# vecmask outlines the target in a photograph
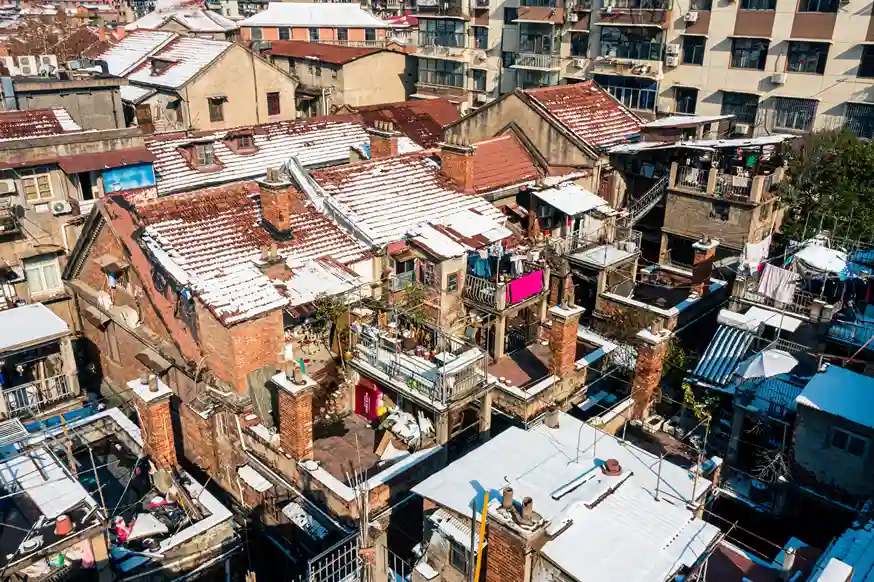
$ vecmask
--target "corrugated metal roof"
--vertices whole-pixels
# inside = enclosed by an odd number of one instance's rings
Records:
[[[270,2],[267,9],[252,16],[240,22],[241,27],[283,26],[292,27],[314,27],[321,26],[333,28],[339,27],[360,28],[388,28],[389,24],[361,8],[358,4],[340,3],[304,3]]]
[[[144,85],[172,88],[177,88],[184,85],[216,59],[232,47],[234,43],[194,37],[177,37],[158,50],[149,53],[148,58],[125,75],[130,81]],[[152,63],[153,58],[170,63],[165,67],[161,67],[157,73],[153,68]]]
[[[639,134],[642,121],[591,80],[574,84],[526,90],[525,93],[537,101],[558,121],[579,138],[594,147],[607,148]]]
[[[174,20],[192,32],[209,33],[218,33],[232,31],[239,28],[235,22],[216,12],[211,11],[196,7],[190,7],[183,10],[162,13],[156,10],[125,26],[125,30],[129,31],[144,30],[156,30],[162,27],[170,20]]]
[[[150,97],[156,93],[155,89],[128,84],[120,87],[120,93],[122,100],[131,103],[135,105],[147,98]]]
[[[570,182],[548,189],[533,192],[534,195],[569,216],[575,216],[597,208],[607,211],[611,210],[609,202],[575,183]]]
[[[785,408],[790,411],[796,411],[795,401],[803,390],[804,386],[778,376],[767,378],[750,378],[737,388],[738,392],[750,392],[754,395],[750,405],[765,412],[776,412],[773,406]]]
[[[470,519],[460,519],[455,513],[443,508],[439,508],[427,517],[433,523],[445,534],[461,545],[466,548],[470,546],[471,532],[471,528]],[[474,546],[479,548],[479,532],[473,532],[474,538]]]
[[[703,355],[698,362],[692,376],[697,380],[709,383],[717,387],[722,387],[726,385],[733,374],[740,361],[745,357],[754,338],[753,334],[749,331],[721,324]]]
[[[124,76],[144,59],[165,44],[171,41],[176,35],[170,32],[148,31],[137,31],[124,37],[120,42],[94,58],[106,61],[111,74],[118,76]]]

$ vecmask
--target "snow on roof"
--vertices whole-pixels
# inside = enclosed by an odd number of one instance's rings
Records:
[[[292,275],[286,282],[286,293],[289,299],[289,305],[293,307],[312,302],[321,295],[332,296],[348,292],[370,281],[373,278],[364,278],[335,260],[328,258],[322,258],[312,261],[308,261],[300,267],[292,269]]]
[[[262,493],[273,487],[273,484],[250,465],[247,464],[237,469],[238,476],[255,491]]]
[[[874,378],[870,377],[830,364],[824,371],[817,374],[810,380],[796,400],[797,404],[843,418],[869,428],[874,428]]]
[[[352,224],[377,245],[397,241],[426,221],[436,223],[463,210],[471,210],[500,222],[502,216],[499,210],[482,198],[465,194],[442,173],[433,151],[424,151],[311,172],[312,177],[331,198],[338,211]]]
[[[178,88],[185,84],[233,46],[231,42],[194,37],[183,37],[177,36],[172,41],[164,45],[159,49],[150,53],[147,59],[125,75],[129,81],[145,85],[172,88]],[[168,63],[165,69],[163,64],[159,72],[155,72],[153,65],[153,60],[158,60],[162,63]]]
[[[595,148],[604,148],[619,143],[639,134],[641,126],[641,120],[602,89],[592,80],[574,84],[525,90],[525,93],[539,103],[559,122],[580,139]]]
[[[125,26],[125,30],[129,31],[142,30],[156,30],[163,26],[170,20],[174,20],[190,31],[204,33],[218,33],[236,30],[238,26],[234,21],[216,12],[195,7],[169,12],[154,11]]]
[[[0,312],[0,352],[45,341],[49,341],[64,336],[70,332],[69,325],[42,303],[35,303]]]
[[[322,257],[330,257],[345,266],[367,258],[369,253],[360,243],[310,206],[293,216],[291,222],[292,240],[277,242],[261,225],[259,187],[253,182],[244,182],[218,188],[169,197],[137,207],[137,212],[145,226],[143,241],[155,260],[183,285],[189,285],[202,302],[222,321],[229,325],[287,305],[289,301],[254,262],[260,260],[262,248],[276,243],[279,256],[291,267],[302,266],[308,261]],[[306,291],[293,289],[290,296],[299,298]]]
[[[81,503],[85,503],[93,507],[97,505],[80,483],[68,474],[48,449],[40,447],[0,463],[0,484],[6,493],[23,491],[47,520],[53,520]]]
[[[216,171],[204,172],[192,167],[179,148],[192,142],[192,137],[187,134],[168,134],[147,139],[146,146],[156,157],[154,168],[159,178],[157,186],[160,194],[165,195],[220,184],[264,176],[267,169],[280,167],[293,157],[297,157],[305,167],[333,165],[348,162],[351,147],[368,143],[368,136],[362,124],[349,122],[342,117],[331,120],[310,119],[280,122],[255,126],[253,139],[256,149],[254,153],[236,153],[229,148],[224,140],[226,136],[233,135],[236,130],[221,130],[198,134],[200,140],[212,140],[215,160],[222,166]]]
[[[436,257],[445,258],[459,257],[465,255],[468,251],[481,248],[512,236],[512,232],[496,220],[473,211],[466,209],[451,215],[436,223],[427,223],[416,226],[409,234],[410,240]]]
[[[74,122],[67,111],[61,107],[40,109],[17,111],[19,110],[4,111],[0,112],[0,141],[27,138],[42,137],[82,131],[81,127]]]
[[[334,28],[338,27],[359,28],[388,28],[389,24],[364,10],[357,4],[331,3],[300,3],[270,2],[267,9],[252,16],[240,22],[241,27],[281,26],[286,27],[314,27],[321,26]]]
[[[509,483],[516,498],[532,497],[534,511],[555,525],[568,518],[574,520],[568,528],[546,543],[541,551],[549,560],[578,580],[593,579],[611,581],[663,580],[683,565],[691,565],[718,534],[718,529],[697,519],[684,503],[692,497],[693,478],[687,470],[666,461],[662,462],[660,487],[662,501],[652,498],[658,479],[659,458],[598,430],[563,413],[557,430],[540,425],[528,431],[512,427],[414,487],[414,492],[461,515],[470,515],[473,501],[481,508],[485,491],[498,505],[502,488]],[[618,477],[603,476],[600,466],[606,458],[619,460],[623,473]],[[695,494],[700,500],[713,484],[699,477]],[[604,497],[612,486],[616,491]]]
[[[120,87],[120,95],[123,101],[131,103],[135,105],[144,100],[150,97],[156,93],[155,89],[128,84]]]
[[[124,76],[148,56],[176,37],[175,33],[154,31],[136,31],[126,36],[118,43],[110,47],[105,52],[93,58],[106,61],[111,74],[117,76]]]
[[[566,214],[570,216],[575,216],[596,209],[610,211],[609,202],[575,183],[569,182],[550,189],[533,192],[535,196]]]
[[[724,148],[776,145],[795,137],[790,135],[780,134],[775,135],[746,138],[710,140],[662,141],[647,141],[615,145],[609,148],[608,152],[612,154],[633,154],[641,151],[680,148],[693,149],[708,151]]]
[[[874,521],[867,520],[855,522],[829,545],[818,561],[809,579],[810,582],[833,582],[849,580],[846,574],[852,569],[852,582],[874,582]]]
[[[726,115],[674,115],[665,117],[651,121],[642,126],[647,129],[656,128],[683,127],[720,121],[730,119],[735,115],[728,114]]]

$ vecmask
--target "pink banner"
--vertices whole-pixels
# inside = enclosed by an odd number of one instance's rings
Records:
[[[509,282],[506,289],[507,295],[507,305],[512,305],[523,301],[539,293],[543,290],[543,275],[541,270],[537,270]]]

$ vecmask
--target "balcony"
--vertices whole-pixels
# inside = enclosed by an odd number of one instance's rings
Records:
[[[588,233],[584,232],[576,233],[564,238],[550,240],[549,243],[558,254],[565,256],[568,260],[596,270],[601,270],[619,265],[635,257],[640,251],[642,236],[642,232],[624,228],[612,236],[610,227],[605,227],[594,232]]]
[[[461,18],[465,16],[464,6],[462,2],[439,0],[416,0],[416,9],[418,15],[427,16],[439,16],[456,17]]]
[[[415,282],[415,271],[408,271],[408,272],[396,274],[391,281],[391,291],[402,291]]]
[[[561,70],[561,58],[555,55],[534,53],[532,52],[521,52],[516,55],[514,62],[511,68],[518,69],[527,69],[550,72]]]
[[[413,341],[408,347],[408,339],[393,336],[393,331],[364,325],[358,335],[350,364],[361,372],[414,400],[435,409],[443,409],[452,402],[476,393],[486,385],[486,356],[479,348],[467,346],[463,341],[448,341],[446,345],[455,347],[438,351],[437,346],[424,346]]]
[[[623,54],[634,55],[630,57],[597,57],[592,61],[591,74],[632,76],[660,80],[663,76],[663,63],[659,60],[650,59],[661,59],[661,44],[650,47],[645,47],[646,50],[630,50],[619,51]]]
[[[474,0],[474,8],[479,9],[486,9],[490,7],[490,0]]]
[[[66,378],[63,374],[49,378],[13,387],[3,391],[4,400],[8,417],[17,417],[36,414],[53,405],[70,399],[73,395]]]
[[[672,166],[670,188],[728,200],[757,204],[762,201],[775,185],[780,181],[782,174],[779,170],[769,174],[756,175],[751,177],[744,175],[724,173],[717,168],[707,167],[692,167],[679,164],[675,162]]]
[[[481,277],[468,273],[465,277],[463,295],[464,300],[475,305],[486,309],[490,311],[501,312],[508,308],[516,306],[535,297],[540,297],[547,288],[547,284],[544,280],[544,271],[531,265],[526,265],[524,275],[504,280],[495,280]]]
[[[376,39],[374,40],[314,40],[309,42],[356,48],[385,48],[386,44],[386,39]]]

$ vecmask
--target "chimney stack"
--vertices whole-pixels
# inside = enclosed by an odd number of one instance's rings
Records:
[[[173,393],[171,389],[156,377],[146,376],[144,383],[142,377],[128,383],[139,416],[145,452],[149,455],[156,466],[161,469],[169,469],[177,465],[176,447],[170,410],[170,399]]]
[[[550,340],[550,370],[552,374],[562,379],[571,375],[574,371],[574,365],[576,357],[577,341],[577,335],[579,327],[579,320],[584,311],[581,307],[571,305],[566,307],[556,306],[548,310],[552,320]]]
[[[528,496],[523,498],[522,502],[521,521],[526,524],[530,524],[533,520],[534,515],[533,508],[533,499]]]
[[[384,121],[376,121],[373,127],[366,129],[370,139],[370,153],[371,159],[377,159],[386,158],[398,155],[399,151],[398,142],[401,132],[395,131],[393,123]]]
[[[299,366],[295,366],[291,379],[286,372],[280,372],[272,377],[272,382],[278,386],[279,437],[282,449],[296,461],[313,459],[313,390],[316,384],[312,379],[302,373]]]
[[[720,243],[716,240],[712,240],[705,236],[702,240],[693,244],[694,254],[694,262],[692,279],[691,284],[691,290],[700,297],[703,296],[705,289],[709,288],[709,280],[712,274],[713,269],[713,265],[716,249]]]
[[[440,145],[440,153],[443,173],[465,191],[473,191],[474,179],[474,155],[476,148],[467,141],[449,135]]]
[[[276,238],[287,240],[292,239],[291,221],[294,216],[307,210],[300,194],[296,191],[288,180],[284,180],[276,168],[268,168],[265,178],[256,181],[260,190],[262,221],[263,225]]]
[[[507,510],[511,510],[513,506],[513,488],[509,486],[505,486],[502,490],[502,494],[501,505],[503,509]]]
[[[544,422],[547,427],[553,429],[558,429],[560,425],[560,409],[556,406],[550,406],[547,410]]]
[[[638,347],[638,353],[635,368],[635,374],[632,385],[632,397],[633,401],[632,419],[645,420],[649,415],[654,401],[659,392],[664,360],[672,333],[668,329],[655,332],[647,329],[640,331],[636,336],[639,342]]]

